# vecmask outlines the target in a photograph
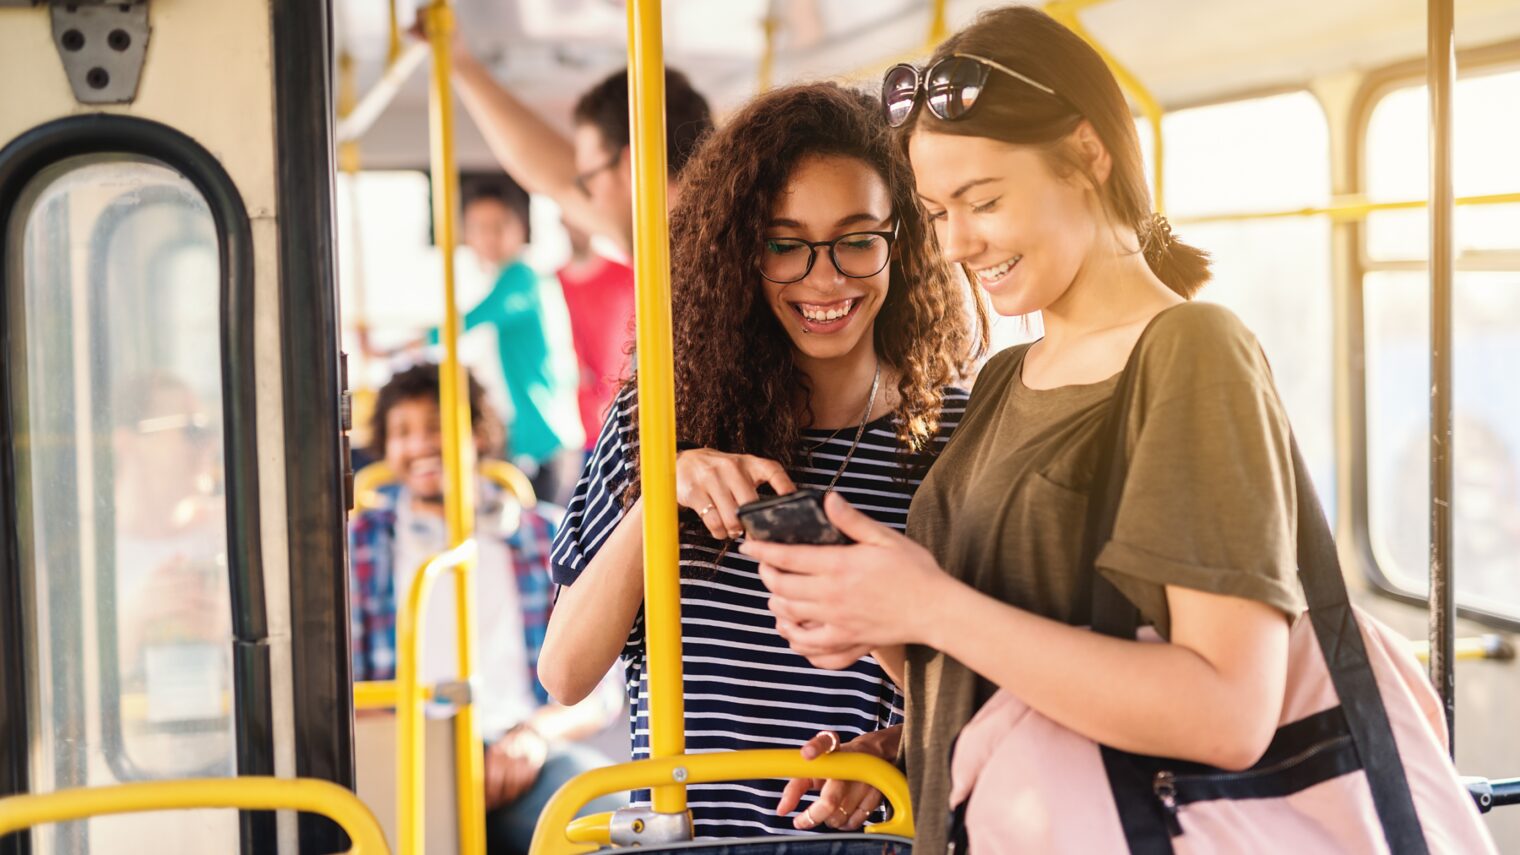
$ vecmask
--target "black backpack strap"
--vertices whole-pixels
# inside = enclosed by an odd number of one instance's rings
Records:
[[[1372,798],[1390,850],[1401,855],[1426,855],[1428,848],[1408,784],[1404,768],[1345,583],[1331,532],[1295,438],[1290,437],[1298,508],[1298,552],[1299,576],[1316,636],[1370,786]]]
[[[1297,444],[1290,434],[1297,507],[1297,551],[1299,576],[1313,626],[1332,681],[1370,785],[1373,800],[1389,849],[1397,855],[1426,855],[1428,851],[1402,763],[1345,584],[1333,538]],[[1123,451],[1129,414],[1136,397],[1138,355],[1150,325],[1136,343],[1115,390],[1100,438],[1096,469],[1088,503],[1081,570],[1091,586],[1091,625],[1096,632],[1132,640],[1140,624],[1139,610],[1096,569],[1096,559],[1114,532],[1128,465]],[[1170,852],[1170,841],[1162,849],[1155,823],[1165,818],[1152,795],[1146,759],[1104,747],[1102,752],[1111,787],[1132,853]]]

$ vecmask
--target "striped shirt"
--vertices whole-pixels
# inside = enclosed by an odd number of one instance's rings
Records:
[[[879,665],[868,656],[842,672],[817,669],[792,651],[777,631],[754,560],[706,538],[685,537],[680,548],[686,743],[688,753],[708,753],[757,748],[796,748],[821,730],[834,730],[843,741],[902,722],[902,698]],[[904,479],[904,456],[897,441],[894,417],[889,415],[868,424],[855,453],[841,472],[857,430],[804,430],[802,464],[788,473],[798,486],[824,490],[839,472],[835,491],[873,518],[902,532],[922,471]],[[637,441],[631,418],[636,396],[625,389],[612,408],[559,530],[550,559],[556,583],[572,585],[623,517],[623,490],[636,474],[627,464],[629,450]],[[790,818],[774,814],[785,781],[762,780],[689,786],[688,800],[698,837],[746,837],[769,833],[797,833]],[[624,648],[633,756],[642,759],[649,754],[648,693],[641,611]],[[940,428],[931,452],[938,453],[959,421],[968,395],[960,389],[946,389]],[[648,801],[648,792],[634,793],[634,804]]]

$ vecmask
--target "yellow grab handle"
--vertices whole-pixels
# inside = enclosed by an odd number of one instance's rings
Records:
[[[882,759],[862,754],[832,754],[809,761],[802,759],[797,749],[766,749],[646,759],[593,770],[571,779],[556,793],[541,814],[531,847],[531,855],[555,855],[596,851],[602,817],[594,817],[572,822],[575,812],[598,796],[670,783],[695,784],[754,779],[804,777],[838,779],[864,782],[880,790],[894,813],[890,820],[868,827],[867,832],[912,837],[914,824],[906,779],[896,767]]]
[[[248,777],[139,782],[103,787],[67,789],[51,793],[14,796],[0,799],[0,837],[38,825],[116,814],[191,809],[292,810],[326,816],[341,826],[354,843],[350,852],[365,855],[389,855],[380,823],[354,794],[334,783],[311,779],[288,779],[252,776]]]

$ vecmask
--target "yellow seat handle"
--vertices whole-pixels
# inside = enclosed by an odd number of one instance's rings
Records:
[[[901,771],[883,759],[862,754],[833,754],[805,761],[797,749],[762,749],[647,759],[591,770],[568,781],[542,810],[530,852],[534,855],[565,855],[592,852],[609,842],[610,815],[605,814],[573,820],[576,811],[601,795],[674,783],[693,784],[755,779],[804,777],[859,781],[879,789],[892,809],[892,819],[868,827],[868,833],[913,837],[914,825],[907,783]]]
[[[389,855],[382,829],[372,813],[353,793],[329,781],[251,776],[246,777],[139,782],[102,787],[66,789],[51,793],[21,795],[0,799],[0,837],[38,825],[116,814],[194,809],[291,810],[323,815],[340,825],[353,841],[352,855]]]

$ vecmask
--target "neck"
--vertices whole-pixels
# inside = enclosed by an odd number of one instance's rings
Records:
[[[417,494],[412,494],[410,504],[413,512],[420,515],[440,517],[444,516],[444,501],[442,495],[434,496],[424,496]]]
[[[809,381],[812,418],[811,428],[832,429],[859,424],[869,396],[873,377],[877,371],[878,360],[870,332],[862,337],[861,344],[848,354],[825,360],[813,359],[799,353],[798,362]],[[882,412],[888,397],[888,370],[882,365],[882,375],[873,411],[868,418]]]
[[[1041,312],[1046,349],[1056,349],[1073,340],[1146,319],[1183,300],[1151,271],[1142,253],[1135,250],[1139,243],[1132,233],[1125,233],[1114,240],[1111,246],[1097,248],[1083,263],[1072,283],[1061,296]]]

